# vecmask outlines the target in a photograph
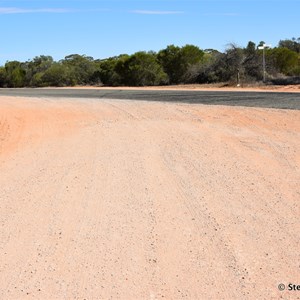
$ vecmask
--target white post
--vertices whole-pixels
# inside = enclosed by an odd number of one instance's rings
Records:
[[[258,47],[259,50],[263,50],[263,82],[267,81],[266,80],[266,63],[265,54],[265,50],[266,48],[270,48],[272,46],[270,45],[263,44],[263,45]]]

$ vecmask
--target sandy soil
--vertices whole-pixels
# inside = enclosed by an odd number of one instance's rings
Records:
[[[69,87],[57,88],[60,89],[101,89],[134,90],[179,90],[202,91],[242,91],[247,92],[245,91],[254,92],[281,92],[296,93],[300,93],[300,85],[252,85],[238,86],[240,87],[234,86],[224,86],[224,84],[187,84],[183,85],[159,86],[137,87],[104,87],[82,86]]]
[[[299,219],[300,179],[300,111],[142,102],[118,100],[46,99],[0,97],[0,299],[7,299],[274,299],[300,299],[299,291],[278,291],[277,284],[300,284],[300,223]]]

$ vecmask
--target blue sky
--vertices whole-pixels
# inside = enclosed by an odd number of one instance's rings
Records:
[[[157,51],[171,44],[182,46],[186,44],[198,45],[201,49],[212,48],[223,51],[228,43],[235,43],[240,46],[246,46],[249,40],[256,42],[263,40],[275,47],[280,39],[300,37],[300,0],[160,0],[71,0],[67,1],[59,0],[0,1],[0,24],[1,32],[0,55],[0,66],[8,60],[14,60],[25,61],[39,55],[51,55],[56,60],[62,59],[67,55],[76,53],[89,55],[95,58],[105,58],[125,53],[131,54],[141,50],[152,50]]]

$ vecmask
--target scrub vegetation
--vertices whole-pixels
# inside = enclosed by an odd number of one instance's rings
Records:
[[[171,45],[157,52],[149,51],[140,51],[131,55],[125,54],[104,59],[95,59],[89,56],[76,54],[69,55],[57,62],[50,56],[41,55],[25,62],[9,61],[0,67],[0,87],[35,87],[58,86],[92,85],[101,86],[147,86],[202,83],[212,83],[225,82],[229,84],[244,83],[251,83],[263,81],[263,70],[262,63],[264,54],[266,63],[265,72],[267,83],[285,84],[300,83],[300,39],[293,38],[280,41],[276,47],[263,50],[259,49],[265,42],[256,43],[250,41],[245,48],[232,44],[228,45],[227,49],[223,52],[212,49],[203,50],[194,45],[186,45],[182,47]]]

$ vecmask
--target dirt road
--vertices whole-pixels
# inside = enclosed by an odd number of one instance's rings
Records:
[[[19,98],[0,97],[0,299],[236,299],[299,299],[300,291],[278,291],[278,284],[300,284],[300,223],[299,219],[300,181],[300,111],[182,104],[108,100],[99,101],[91,99]]]

